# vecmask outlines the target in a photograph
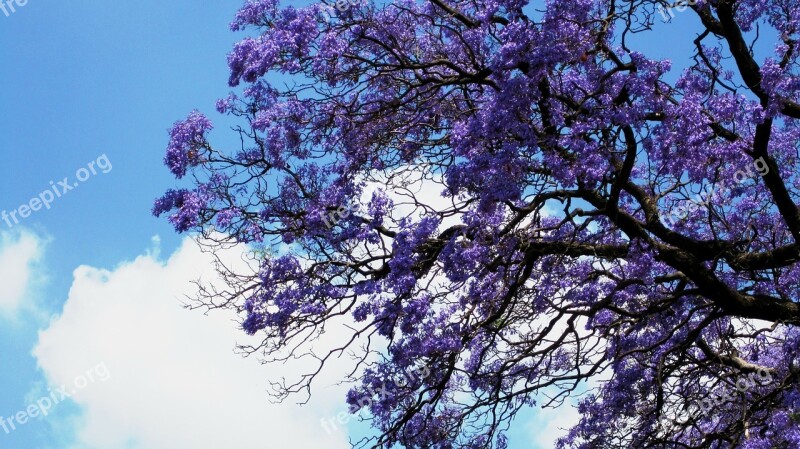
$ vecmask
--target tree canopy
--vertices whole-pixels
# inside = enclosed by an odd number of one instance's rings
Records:
[[[350,343],[317,357],[320,366],[346,352],[360,356],[353,364],[354,384],[346,400],[355,411],[365,395],[376,437],[358,442],[364,446],[450,449],[505,447],[505,432],[517,412],[531,406],[557,407],[573,396],[579,398],[580,421],[557,445],[562,448],[800,448],[798,369],[800,265],[798,44],[800,4],[797,0],[699,0],[676,6],[661,0],[395,0],[358,4],[330,13],[336,4],[280,7],[276,0],[247,0],[230,27],[248,33],[229,53],[230,86],[238,88],[216,106],[237,121],[238,147],[221,148],[210,143],[211,120],[197,110],[172,128],[165,162],[178,179],[188,175],[191,186],[169,190],[154,206],[155,215],[165,214],[178,232],[200,232],[220,245],[243,242],[261,248],[256,273],[227,273],[231,290],[200,294],[198,305],[239,311],[244,332],[263,337],[263,345],[246,349],[268,357],[289,349],[299,355],[337,319],[352,320]],[[651,57],[655,45],[692,48],[681,61]],[[392,395],[375,394],[384,383],[425,367],[428,374],[393,384]],[[282,395],[307,389],[319,370],[282,386]],[[664,19],[692,21],[696,30],[682,35],[669,32]]]

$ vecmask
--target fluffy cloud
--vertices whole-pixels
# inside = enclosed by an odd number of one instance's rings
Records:
[[[344,410],[342,387],[325,387],[341,380],[334,372],[320,381],[309,404],[300,408],[292,396],[282,404],[271,404],[268,395],[268,380],[279,380],[280,374],[296,375],[299,371],[279,372],[274,365],[263,366],[254,359],[243,359],[232,351],[236,343],[250,343],[238,328],[236,317],[226,312],[202,313],[181,308],[182,299],[193,292],[191,281],[216,279],[209,255],[202,252],[196,243],[188,240],[164,263],[155,254],[148,253],[111,271],[82,266],[75,270],[73,284],[61,315],[42,332],[34,354],[51,385],[73,384],[76,377],[101,363],[108,367],[109,379],[78,390],[71,399],[84,410],[75,430],[77,447],[111,449],[172,449],[176,448],[211,449],[234,447],[241,449],[274,447],[289,448],[323,447],[332,449],[349,447],[345,432],[326,433],[319,420]],[[222,254],[227,264],[243,264],[241,250],[231,249]]]
[[[556,409],[550,408],[537,410],[536,417],[527,423],[529,434],[535,446],[540,449],[549,449],[555,447],[555,442],[560,438],[566,435],[569,429],[570,429],[579,423],[580,415],[572,403],[566,403]]]
[[[25,300],[30,292],[32,282],[35,278],[34,272],[36,265],[41,258],[44,242],[35,235],[26,231],[12,233],[0,232],[0,286],[0,314],[7,316],[14,316],[19,309],[32,307],[32,303]]]

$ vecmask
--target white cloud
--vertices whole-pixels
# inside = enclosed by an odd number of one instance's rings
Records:
[[[452,211],[456,205],[463,207],[463,201],[456,201],[451,197],[441,195],[446,188],[442,175],[430,173],[426,170],[420,170],[418,166],[402,166],[386,174],[375,170],[365,182],[365,188],[361,195],[360,202],[365,205],[369,203],[373,193],[382,189],[392,201],[394,205],[389,214],[394,222],[399,222],[401,218],[412,217],[417,221],[426,213]],[[461,213],[447,216],[443,219],[440,229],[445,229],[450,226],[461,224]],[[395,226],[388,224],[389,229],[397,230]]]
[[[0,314],[7,316],[14,316],[20,309],[33,307],[32,301],[28,300],[33,282],[36,278],[35,269],[41,257],[44,244],[42,240],[32,233],[25,231],[10,233],[0,231],[0,287]]]
[[[549,449],[555,447],[555,442],[560,438],[566,435],[571,428],[578,424],[580,419],[580,415],[576,408],[570,402],[566,402],[556,409],[550,408],[538,410],[536,417],[528,423],[531,438],[537,447],[541,449]]]
[[[61,315],[42,332],[34,354],[51,385],[72,384],[76,377],[103,362],[108,368],[111,377],[105,382],[97,382],[77,392],[72,398],[84,411],[75,428],[78,448],[107,449],[214,449],[233,447],[241,449],[326,447],[334,449],[349,447],[345,433],[326,434],[319,420],[344,410],[342,387],[324,388],[341,380],[338,376],[321,379],[309,405],[301,407],[295,404],[299,398],[291,397],[283,404],[271,404],[267,394],[268,380],[279,380],[275,365],[262,365],[255,359],[244,359],[233,353],[235,343],[246,339],[230,312],[212,312],[208,315],[181,308],[182,297],[193,292],[190,281],[217,279],[208,257],[188,238],[168,261],[160,262],[156,252],[146,254],[111,271],[82,266],[75,270],[73,284]],[[241,250],[230,249],[223,256],[232,264],[241,263]]]

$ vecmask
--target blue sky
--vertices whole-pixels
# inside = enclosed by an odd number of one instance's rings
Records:
[[[318,421],[342,411],[341,388],[324,388],[309,408],[269,405],[265,380],[278,372],[232,354],[233,343],[240,338],[230,316],[205,316],[177,307],[185,285],[200,275],[208,276],[204,257],[162,220],[150,216],[152,201],[175,182],[162,163],[167,127],[196,107],[211,114],[215,100],[228,94],[225,55],[238,36],[227,29],[240,1],[143,0],[135,2],[30,0],[7,17],[0,15],[0,211],[13,211],[66,177],[72,186],[80,169],[97,169],[84,182],[52,202],[50,209],[38,210],[11,228],[0,220],[0,294],[0,416],[7,418],[55,392],[47,388],[87,383],[73,397],[54,407],[46,418],[37,417],[6,434],[0,426],[0,448],[54,449],[215,447],[214,435],[224,435],[229,446],[264,447],[283,442],[280,447],[347,447],[345,433],[324,434]],[[563,412],[540,415],[526,414],[512,433],[512,447],[531,447],[573,416]],[[647,44],[660,53],[686,49],[662,47],[659,42],[670,34],[691,32],[678,20]],[[225,142],[225,121],[212,114],[217,125],[216,142]],[[217,417],[221,405],[247,418]]]

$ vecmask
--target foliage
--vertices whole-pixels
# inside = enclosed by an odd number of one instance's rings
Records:
[[[261,260],[257,275],[234,273],[230,295],[198,297],[202,305],[240,310],[245,332],[263,336],[263,346],[248,349],[268,357],[288,348],[299,354],[335,320],[346,316],[357,322],[350,345],[317,357],[321,365],[348,349],[360,355],[350,404],[385,381],[425,365],[432,373],[371,402],[369,411],[380,438],[360,442],[378,447],[441,448],[504,447],[507,424],[524,406],[557,406],[570,396],[580,395],[581,420],[558,445],[565,448],[800,448],[796,414],[800,307],[799,117],[797,52],[800,12],[797,0],[698,0],[680,18],[701,23],[697,34],[656,36],[694,46],[679,70],[670,61],[651,58],[641,37],[666,30],[656,9],[670,4],[655,0],[554,0],[531,3],[515,0],[403,0],[350,7],[331,22],[325,19],[330,4],[280,8],[276,0],[249,0],[238,13],[231,28],[254,33],[237,43],[229,56],[230,86],[245,85],[217,104],[218,111],[239,118],[240,149],[218,150],[206,139],[212,123],[197,111],[172,129],[166,162],[176,177],[192,174],[192,188],[171,190],[155,204],[155,214],[167,214],[178,231],[198,231],[226,242],[258,243],[277,252]],[[754,372],[768,372],[774,381],[736,392],[735,379]],[[709,414],[691,413],[690,405],[713,396],[726,399]],[[281,390],[286,394],[307,388],[318,371]],[[370,346],[362,348],[353,343],[367,336]]]

